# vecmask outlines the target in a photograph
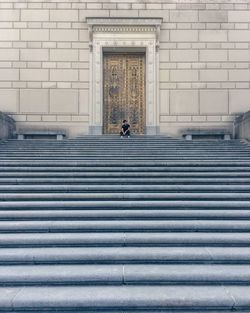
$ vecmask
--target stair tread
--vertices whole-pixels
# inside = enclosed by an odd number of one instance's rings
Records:
[[[37,221],[1,221],[0,226],[0,231],[6,231],[10,232],[19,231],[55,231],[61,230],[83,231],[113,231],[111,230],[120,231],[160,231],[187,231],[191,230],[196,231],[227,231],[231,232],[236,231],[250,231],[250,220],[234,220],[234,223],[230,220],[177,220],[173,219],[171,220],[99,220],[67,221],[51,221],[49,220],[45,221],[41,220]]]
[[[1,248],[0,262],[1,264],[24,263],[28,264],[45,263],[91,263],[132,263],[188,263],[192,262],[227,263],[250,263],[250,247],[81,247],[83,248],[75,247],[74,248],[68,247],[42,247],[40,248]]]
[[[189,219],[217,219],[215,218],[222,219],[250,219],[250,210],[243,210],[239,209],[235,210],[225,209],[215,210],[217,209],[209,210],[205,209],[199,210],[194,210],[190,209],[186,210],[181,209],[177,210],[171,210],[170,208],[149,210],[137,209],[135,208],[130,210],[112,210],[108,209],[102,210],[83,210],[43,210],[42,211],[36,210],[24,210],[0,211],[0,219],[12,219],[14,220],[19,218],[24,219],[43,219],[47,218],[47,220],[54,219],[59,219],[61,220],[73,218],[84,219],[82,218],[91,219],[128,219],[146,219],[150,218],[155,219]]]
[[[0,246],[10,247],[13,246],[21,247],[30,246],[34,247],[41,246],[99,246],[157,246],[171,245],[175,246],[204,245],[211,246],[218,245],[239,246],[244,245],[248,246],[250,242],[250,232],[240,233],[204,232],[200,233],[194,232],[177,232],[173,233],[169,232],[160,232],[142,233],[135,232],[131,233],[127,232],[114,232],[70,233],[65,231],[61,232],[55,233],[34,233],[0,233]]]
[[[206,199],[210,200],[225,199],[242,200],[246,200],[250,199],[250,194],[248,193],[234,192],[234,193],[227,191],[221,192],[217,191],[209,192],[199,192],[195,191],[191,192],[172,193],[164,191],[162,192],[145,192],[135,191],[113,192],[108,190],[105,192],[92,192],[90,191],[85,193],[71,192],[64,193],[58,192],[51,192],[53,191],[47,193],[43,192],[22,193],[18,192],[6,193],[0,193],[0,200],[19,200],[26,199],[30,200],[42,199],[49,200],[53,199],[58,200],[58,199],[63,200],[91,199],[95,200],[102,199],[108,200],[113,199],[117,200],[134,199],[140,199],[138,200],[147,199],[169,200],[176,199],[183,199],[185,200],[194,199],[194,198],[199,200]]]
[[[53,201],[44,200],[44,201],[37,200],[29,201],[0,201],[0,209],[13,209],[24,208],[28,209],[55,208],[71,208],[69,209],[78,208],[131,208],[135,208],[135,202],[131,200],[122,201],[118,199],[116,200],[97,201],[99,200],[89,200],[67,201],[69,200],[61,201],[57,200]],[[224,201],[216,200],[172,200],[149,200],[136,200],[136,208],[151,208],[149,209],[166,207],[171,208],[211,208],[227,208],[250,209],[250,201],[246,200],[222,200]]]
[[[7,283],[30,283],[37,284],[42,283],[59,284],[61,285],[70,283],[75,284],[79,283],[86,284],[93,283],[104,284],[128,284],[163,283],[167,284],[176,283],[180,284],[186,282],[190,284],[196,283],[205,284],[214,283],[237,284],[249,283],[250,279],[250,267],[247,265],[230,265],[226,264],[220,265],[201,265],[197,264],[185,265],[164,265],[160,264],[156,265],[149,264],[135,265],[128,264],[122,265],[113,264],[111,265],[80,265],[77,264],[73,265],[18,265],[6,266],[0,265],[0,284]]]
[[[130,185],[129,184],[123,185],[111,185],[113,184],[97,185],[94,184],[90,185],[66,185],[66,184],[57,186],[55,185],[49,186],[45,184],[29,185],[5,185],[0,186],[0,193],[5,192],[13,192],[17,193],[21,191],[24,192],[29,192],[31,191],[35,193],[40,192],[38,193],[46,192],[50,193],[57,192],[63,192],[72,193],[76,192],[105,191],[111,192],[112,190],[122,192],[128,191],[131,192],[159,192],[164,191],[165,193],[170,191],[173,192],[189,192],[196,193],[201,191],[206,192],[217,192],[224,193],[228,191],[236,193],[242,191],[250,191],[250,185],[224,185],[224,186],[199,184],[185,185],[177,184],[179,185],[166,185],[168,184],[160,185],[149,185],[142,184],[138,185],[134,184]]]
[[[234,310],[242,308],[249,309],[250,305],[250,300],[249,296],[250,290],[250,286],[159,286],[72,286],[68,287],[26,287],[0,288],[0,307],[12,307],[15,309],[26,309],[31,308],[35,309],[48,308],[66,308],[75,310],[79,308],[94,308],[113,309],[132,308],[152,309],[156,308],[169,309],[190,309],[195,306],[200,309],[209,307],[211,309],[230,309]]]

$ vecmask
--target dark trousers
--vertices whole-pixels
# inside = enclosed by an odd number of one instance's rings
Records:
[[[122,131],[120,133],[121,136],[130,136],[130,131],[128,129],[125,134],[126,135],[124,135]]]

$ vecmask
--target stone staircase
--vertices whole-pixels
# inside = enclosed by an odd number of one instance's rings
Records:
[[[61,141],[47,140],[4,141],[0,143],[0,312],[78,312],[153,313],[176,312],[180,313],[195,312],[250,312],[250,146],[241,141],[186,141],[165,137],[133,137],[129,139],[111,136],[87,137]]]

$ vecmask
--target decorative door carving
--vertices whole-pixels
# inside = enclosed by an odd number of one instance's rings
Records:
[[[104,88],[104,112],[103,117],[104,133],[113,134],[118,134],[121,128],[122,120],[127,119],[131,127],[132,133],[139,134],[143,134],[145,129],[145,54],[104,54],[103,68]]]

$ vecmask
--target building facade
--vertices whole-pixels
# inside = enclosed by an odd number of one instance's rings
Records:
[[[69,137],[87,134],[117,133],[122,119],[128,119],[136,134],[156,134],[161,133],[177,136],[184,130],[191,128],[216,128],[231,129],[235,116],[250,110],[250,0],[124,0],[118,1],[109,0],[0,0],[0,110],[7,113],[16,120],[18,129],[65,129]]]

